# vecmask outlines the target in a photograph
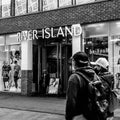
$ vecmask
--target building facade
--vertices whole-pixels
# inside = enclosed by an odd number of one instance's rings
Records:
[[[119,15],[120,7],[120,0],[92,0],[88,2],[88,0],[50,0],[34,0],[11,0],[7,1],[7,5],[1,0],[1,4],[0,35],[0,69],[2,74],[2,67],[3,61],[7,61],[13,71],[12,77],[14,73],[14,68],[11,67],[15,65],[14,64],[15,59],[21,67],[21,72],[20,77],[18,81],[20,90],[17,91],[25,95],[30,95],[34,92],[41,94],[65,94],[67,86],[68,78],[71,73],[72,66],[71,65],[71,55],[77,51],[85,51],[89,56],[91,61],[95,61],[99,57],[106,57],[110,63],[109,69],[114,75],[117,78],[118,73],[120,73],[119,58],[120,60],[120,13]],[[49,82],[44,82],[44,73],[49,73]],[[0,91],[5,90],[3,89],[2,75],[0,81],[1,82]],[[118,84],[118,80],[116,79],[115,86]],[[15,91],[12,87],[10,91]],[[14,79],[13,84],[14,87]]]

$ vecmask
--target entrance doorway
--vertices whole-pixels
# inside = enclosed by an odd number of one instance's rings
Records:
[[[71,64],[70,59],[72,55],[72,46],[71,42],[66,42],[62,40],[60,41],[62,42],[51,42],[49,43],[43,42],[43,44],[37,45],[36,48],[33,49],[33,55],[37,55],[36,56],[36,57],[34,56],[33,63],[34,63],[33,70],[37,71],[38,72],[33,72],[33,77],[34,81],[36,84],[36,89],[38,93],[45,94],[64,94],[66,93],[68,78],[71,73]],[[44,76],[45,71],[48,71],[45,73],[49,74],[49,81],[45,82],[46,85],[47,83],[46,90],[43,90]],[[50,82],[53,81],[55,82],[55,80],[59,81],[58,89],[57,86],[55,89],[51,88],[50,87]],[[35,51],[35,54],[34,53]]]

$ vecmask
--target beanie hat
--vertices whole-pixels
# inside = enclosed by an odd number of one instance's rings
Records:
[[[108,69],[106,68],[110,65],[109,64],[106,58],[101,58],[103,57],[99,58],[98,58],[95,63],[97,64],[95,65],[98,65],[104,68],[104,69]]]
[[[83,52],[78,52],[74,54],[72,58],[73,58],[74,61],[78,64],[88,64],[89,60],[87,54]]]

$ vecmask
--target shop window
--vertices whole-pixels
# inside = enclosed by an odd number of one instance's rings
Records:
[[[72,5],[72,0],[59,0],[59,7],[63,7]]]
[[[28,1],[24,0],[15,0],[15,15],[19,15],[26,14],[26,10],[27,12],[26,7],[26,2]]]
[[[111,71],[114,75],[115,79],[115,86],[113,87],[117,87],[117,86],[119,82],[120,81],[118,76],[120,72],[120,21],[116,21],[114,22],[110,22],[109,24],[110,28],[109,26],[110,30],[109,28],[110,34],[110,41],[109,43],[110,49],[109,48],[110,56],[111,60],[110,58]]]
[[[11,0],[2,0],[2,17],[7,17],[11,16]]]
[[[97,24],[91,24],[84,27],[85,34],[83,35],[85,35],[84,42],[84,46],[85,52],[89,55],[90,59],[90,61],[94,62],[95,61],[100,57],[104,57],[108,59],[109,59],[108,54],[108,24],[106,23],[99,23]]]
[[[28,13],[37,12],[38,10],[38,0],[28,0]]]
[[[90,61],[94,62],[95,61],[100,57],[106,57],[104,58],[108,59],[108,37],[96,37],[92,38],[86,38],[85,41],[85,51],[88,55],[90,59]]]
[[[15,85],[14,77],[15,69],[15,61],[17,61],[17,63],[20,67],[21,65],[21,49],[20,45],[3,45],[5,46],[0,46],[0,91],[16,92],[21,92],[21,72],[19,71],[17,83],[17,85],[18,85],[16,89]],[[8,80],[4,81],[4,73],[6,73],[6,75],[9,75]],[[6,66],[4,70],[3,67],[3,66],[5,62],[5,66]]]
[[[17,62],[17,63],[20,67],[21,65],[21,47],[20,43],[17,42],[17,34],[10,34],[12,35],[0,36],[0,91],[8,90],[6,91],[11,92],[21,92],[21,72],[19,71],[17,82],[17,89],[15,86],[14,75],[15,67],[14,69],[15,63],[16,60]],[[6,80],[3,78],[7,78],[3,75],[9,75],[8,79]],[[2,66],[5,65],[4,67]],[[7,74],[2,74],[5,73]]]
[[[43,0],[43,11],[55,9],[57,8],[57,0]]]

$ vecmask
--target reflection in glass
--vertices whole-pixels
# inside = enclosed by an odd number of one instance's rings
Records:
[[[27,13],[26,12],[26,0],[15,0],[15,15],[19,15]]]
[[[28,0],[28,13],[30,13],[38,11],[38,0]]]
[[[11,0],[2,0],[2,17],[9,17],[10,15],[11,4]]]
[[[57,8],[57,0],[43,0],[43,11],[55,9]]]

